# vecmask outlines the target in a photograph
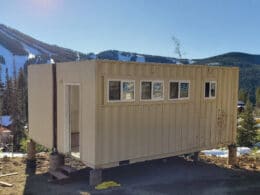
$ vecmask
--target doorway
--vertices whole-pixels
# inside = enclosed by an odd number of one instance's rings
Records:
[[[79,85],[66,85],[65,98],[65,123],[67,144],[69,152],[73,157],[80,158],[80,135],[79,116],[79,110],[80,106],[79,104],[80,100],[80,96]]]

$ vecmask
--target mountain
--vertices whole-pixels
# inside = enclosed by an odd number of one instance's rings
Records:
[[[254,64],[260,65],[260,55],[256,55],[238,52],[229,52],[231,53],[226,53],[224,54],[211,57],[202,59],[199,59],[195,60],[197,63],[213,65],[217,65],[232,66],[246,67],[252,65],[256,65]]]
[[[203,59],[199,59],[195,60],[194,61],[199,64],[203,64],[225,66],[237,66],[240,68],[240,72],[239,81],[240,89],[244,89],[249,93],[250,99],[251,101],[255,102],[255,92],[257,87],[260,87],[260,55],[256,55],[238,52],[231,52],[224,54],[215,56]]]
[[[171,57],[167,57],[143,54],[113,50],[104,51],[96,54],[92,53],[85,54],[81,52],[65,48],[60,47],[56,45],[51,45],[35,39],[25,34],[7,26],[0,24],[0,63],[2,66],[1,74],[3,79],[6,67],[10,75],[12,75],[14,70],[14,64],[17,70],[25,65],[34,64],[51,63],[52,61],[59,62],[93,59],[102,59],[126,61],[147,62],[186,64],[205,64],[213,66],[238,66],[240,69],[240,87],[248,91],[252,100],[254,101],[254,96],[256,87],[260,87],[260,55],[255,55],[237,52],[233,52],[207,58],[201,59],[179,59]]]
[[[8,68],[10,75],[13,71],[13,65],[15,64],[17,69],[24,66],[25,64],[34,63],[46,63],[52,59],[53,60],[58,62],[69,61],[73,61],[79,59],[86,59],[86,55],[80,52],[69,49],[64,48],[54,45],[47,44],[43,42],[37,40],[16,30],[6,26],[0,23],[0,62],[2,65],[2,69]]]

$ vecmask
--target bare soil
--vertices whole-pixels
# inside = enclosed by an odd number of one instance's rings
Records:
[[[227,158],[209,157],[200,154],[200,162],[195,163],[191,160],[178,157],[169,158],[164,160],[157,160],[134,164],[129,166],[125,166],[108,169],[103,171],[103,177],[104,181],[115,181],[121,184],[121,187],[116,187],[111,189],[98,191],[88,185],[89,169],[81,163],[70,158],[66,158],[66,164],[70,165],[79,170],[72,174],[70,178],[66,180],[57,182],[48,182],[49,177],[48,172],[49,159],[47,153],[38,153],[35,168],[31,168],[25,158],[6,158],[0,159],[0,175],[15,172],[19,174],[0,178],[0,181],[11,183],[14,187],[6,187],[0,186],[0,195],[13,194],[13,195],[28,194],[63,194],[80,194],[84,195],[91,194],[166,194],[260,194],[260,168],[259,164],[254,157],[250,156],[239,157],[237,167],[231,167],[226,164]]]

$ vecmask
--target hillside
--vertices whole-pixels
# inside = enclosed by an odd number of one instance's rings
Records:
[[[57,46],[44,43],[33,38],[7,26],[0,24],[0,62],[2,65],[2,70],[6,68],[10,69],[9,70],[9,74],[12,74],[13,70],[13,65],[15,64],[17,69],[24,66],[25,64],[32,63],[46,63],[52,59],[57,62],[66,61],[73,61],[77,59],[86,59],[86,55],[80,52],[75,51]]]
[[[137,54],[139,53],[111,50],[104,51],[96,54],[92,53],[87,54],[69,49],[60,47],[56,45],[51,45],[35,39],[25,34],[7,26],[0,24],[0,63],[2,66],[1,74],[3,79],[6,67],[10,75],[12,76],[14,64],[17,70],[27,64],[32,64],[49,63],[54,60],[56,62],[61,62],[92,59],[102,59],[126,61],[147,62],[169,63],[182,64],[205,64],[215,66],[215,65],[222,66],[238,66],[240,69],[240,87],[249,91],[251,98],[254,102],[254,95],[256,87],[260,85],[260,55],[255,55],[237,52],[233,52],[207,58],[190,60],[188,59],[178,59],[171,57],[167,57],[143,54]]]
[[[256,55],[238,52],[231,52],[229,53],[228,53],[203,59],[199,59],[193,60],[197,62],[195,63],[203,64],[225,66],[238,66],[240,69],[240,77],[239,81],[240,85],[240,88],[242,88],[249,92],[251,101],[255,102],[255,91],[257,87],[260,87],[260,55]]]

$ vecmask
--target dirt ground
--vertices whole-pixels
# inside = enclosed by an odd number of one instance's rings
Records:
[[[0,181],[11,183],[14,187],[6,187],[0,186],[0,195],[11,194],[15,195],[24,194],[32,195],[44,194],[53,195],[60,194],[64,195],[69,194],[80,194],[84,195],[93,194],[143,194],[141,195],[150,194],[260,194],[260,166],[256,163],[254,158],[249,156],[243,156],[238,159],[238,166],[232,168],[226,165],[226,158],[208,157],[200,154],[200,161],[195,163],[191,160],[178,157],[169,158],[165,160],[157,160],[134,164],[129,166],[125,166],[103,170],[103,181],[115,181],[121,184],[121,187],[117,187],[106,190],[96,190],[88,185],[88,177],[89,169],[82,164],[72,159],[66,159],[66,163],[79,170],[72,174],[70,178],[66,180],[52,183],[48,182],[49,176],[47,172],[49,163],[48,159],[48,155],[44,153],[37,154],[36,168],[34,169],[28,167],[25,159],[21,158],[8,158],[0,159],[0,175],[15,172],[19,174],[0,178]]]

